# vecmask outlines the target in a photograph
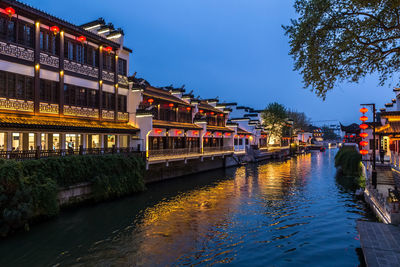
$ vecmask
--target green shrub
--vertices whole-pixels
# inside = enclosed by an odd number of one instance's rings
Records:
[[[20,228],[29,229],[29,222],[41,218],[46,218],[56,216],[60,209],[57,197],[59,189],[81,183],[91,183],[94,200],[103,200],[117,197],[144,190],[145,188],[143,176],[145,167],[143,158],[135,156],[117,155],[94,155],[57,157],[35,160],[18,161],[10,160],[0,160],[0,236],[4,236],[13,231]]]
[[[338,152],[335,157],[335,166],[337,169],[337,178],[340,183],[347,188],[351,189],[364,188],[365,186],[365,178],[363,172],[362,155],[352,146],[342,146]]]

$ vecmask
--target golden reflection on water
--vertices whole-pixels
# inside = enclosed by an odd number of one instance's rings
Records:
[[[267,200],[281,200],[293,184],[304,178],[311,169],[311,155],[304,155],[292,160],[277,163],[243,167],[237,168],[233,179],[224,180],[210,186],[180,194],[173,198],[164,200],[155,205],[144,210],[142,219],[138,222],[126,233],[122,233],[112,239],[112,245],[106,242],[107,254],[104,253],[104,248],[94,246],[89,257],[81,260],[90,262],[94,259],[102,259],[103,263],[107,263],[107,259],[114,263],[117,258],[120,265],[138,265],[149,266],[174,264],[178,261],[185,263],[185,255],[192,254],[199,258],[203,258],[203,262],[213,261],[217,255],[220,262],[229,262],[234,259],[235,254],[231,251],[241,243],[240,238],[233,241],[228,230],[234,224],[239,222],[231,217],[240,212],[240,206],[244,205],[243,201],[254,201],[256,194]],[[210,249],[207,244],[211,239],[214,247],[223,249]],[[266,205],[261,200],[257,205]],[[268,206],[276,203],[267,201]],[[294,160],[298,161],[293,164]]]

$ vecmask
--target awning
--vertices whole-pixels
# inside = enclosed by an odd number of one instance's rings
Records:
[[[400,121],[392,121],[381,127],[379,127],[376,129],[376,133],[383,134],[399,134],[400,132]]]
[[[8,114],[0,115],[0,128],[12,129],[43,130],[54,131],[69,132],[92,133],[104,133],[127,134],[136,134],[139,130],[139,129],[126,122],[115,122],[72,118],[43,116],[36,116]]]
[[[176,129],[182,129],[195,130],[199,130],[203,129],[203,128],[195,124],[189,123],[173,122],[169,121],[153,120],[153,128],[157,128]]]

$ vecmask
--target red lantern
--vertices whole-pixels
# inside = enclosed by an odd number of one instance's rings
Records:
[[[169,107],[173,107],[174,105],[175,104],[171,103],[170,102]]]
[[[366,124],[361,124],[359,127],[364,130],[368,128],[368,125]]]
[[[360,109],[360,112],[364,114],[369,111],[368,110],[368,109],[364,107]]]
[[[363,155],[367,155],[368,153],[368,151],[366,150],[360,150],[360,154]]]
[[[240,138],[244,138],[244,135],[240,135]]]
[[[154,99],[150,98],[149,100],[148,98],[148,103],[152,104],[154,101]]]
[[[86,41],[86,37],[84,36],[79,36],[77,39],[82,43],[84,43]]]
[[[205,112],[203,110],[199,110],[200,114],[201,113]]]
[[[218,115],[221,117],[223,117],[225,115],[221,113],[221,114]]]
[[[108,46],[104,48],[105,51],[109,53],[113,52],[112,51],[112,47]]]
[[[9,16],[10,20],[15,13],[15,10],[11,7],[7,7],[5,10],[6,14]]]
[[[190,109],[192,108],[188,107],[185,109],[189,112],[192,110]]]
[[[364,122],[368,120],[368,117],[364,116],[362,116],[361,115],[360,120]]]
[[[155,133],[157,134],[161,134],[162,132],[162,130],[160,129],[155,129]]]
[[[360,144],[360,146],[367,146],[368,144],[368,142],[366,141],[361,141]]]
[[[362,132],[364,133],[360,133],[360,137],[364,138],[368,137],[368,133]]]
[[[50,31],[52,31],[54,35],[57,35],[58,34],[60,30],[58,26],[52,26],[51,28],[50,26]]]
[[[209,114],[213,115],[216,113],[212,112]]]

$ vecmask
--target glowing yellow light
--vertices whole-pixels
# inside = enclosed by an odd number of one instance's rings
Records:
[[[115,88],[118,88],[120,86],[117,84],[115,84]]]
[[[61,31],[60,34],[62,37],[64,35],[64,31]]]
[[[40,68],[40,65],[38,64],[37,65],[36,63],[35,68],[37,72]]]
[[[101,80],[100,79],[99,84],[102,85],[103,81]]]
[[[35,23],[36,27],[39,27],[41,25],[39,24],[41,23],[37,22]]]
[[[64,75],[64,71],[62,69],[60,72],[60,76],[63,76]]]

